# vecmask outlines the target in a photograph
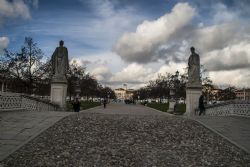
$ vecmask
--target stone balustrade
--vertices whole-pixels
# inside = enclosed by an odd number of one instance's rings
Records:
[[[206,115],[215,116],[229,116],[233,115],[240,116],[250,116],[250,101],[231,100],[230,100],[225,102],[211,105],[207,106],[206,107]]]
[[[22,110],[35,111],[56,111],[60,110],[60,108],[59,106],[48,101],[25,95],[18,94],[12,93],[1,93],[0,96],[0,111]]]

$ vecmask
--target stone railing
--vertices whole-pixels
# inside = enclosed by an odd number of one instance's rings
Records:
[[[250,101],[230,100],[232,101],[228,101],[221,103],[215,104],[207,106],[206,107],[206,115],[215,116],[228,116],[232,115],[241,116],[250,116]]]
[[[60,109],[60,107],[59,106],[48,101],[43,100],[30,96],[20,94],[8,93],[1,93],[0,96],[0,111],[22,110],[35,111],[59,111]]]

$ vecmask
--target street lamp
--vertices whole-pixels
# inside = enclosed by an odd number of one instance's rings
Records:
[[[75,69],[74,67],[74,71],[75,83],[75,90],[76,98],[79,98],[80,96],[81,89],[80,88],[80,77],[81,77],[78,72],[76,67]]]
[[[108,98],[108,104],[110,101],[110,92],[109,91],[107,96]]]
[[[169,108],[167,112],[172,113],[174,112],[175,100],[174,96],[175,98],[175,92],[174,85],[175,84],[171,83],[170,88],[170,97],[169,104]]]

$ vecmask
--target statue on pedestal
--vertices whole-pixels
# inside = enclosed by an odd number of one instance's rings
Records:
[[[61,110],[65,110],[66,109],[66,105],[67,87],[67,81],[66,76],[69,66],[68,56],[68,52],[67,48],[63,46],[64,44],[65,43],[61,40],[59,43],[60,46],[56,48],[52,56],[52,69],[53,75],[51,81],[51,102],[58,104],[63,109]]]
[[[198,107],[199,103],[199,98],[202,93],[202,88],[200,76],[200,58],[198,54],[196,52],[195,54],[195,49],[196,48],[192,47],[189,49],[191,50],[191,54],[188,61],[188,80],[186,90],[186,111],[185,115],[189,116],[193,116],[195,112],[195,111]]]
[[[67,48],[62,45],[64,45],[64,41],[61,40],[59,43],[59,47],[56,48],[52,56],[52,66],[53,74],[52,81],[66,81],[66,75],[69,68],[68,53],[68,52]]]
[[[191,54],[188,61],[188,85],[198,86],[202,85],[199,83],[201,82],[200,79],[200,58],[198,54],[196,52],[195,54],[195,49],[196,48],[192,47],[189,49],[191,50]]]

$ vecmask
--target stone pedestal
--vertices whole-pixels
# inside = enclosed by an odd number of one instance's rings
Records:
[[[199,106],[199,99],[202,93],[202,87],[201,85],[197,85],[195,86],[187,86],[186,91],[186,110],[185,115],[188,116],[194,116],[195,114],[195,108],[196,110]]]
[[[56,104],[60,105],[60,106],[64,111],[66,108],[66,104],[67,88],[67,83],[66,78],[61,80],[62,81],[56,80],[53,78],[51,82],[51,94],[50,99],[51,97],[51,102]]]
[[[175,100],[171,99],[170,101],[169,99],[169,108],[167,112],[172,113],[174,113]]]

